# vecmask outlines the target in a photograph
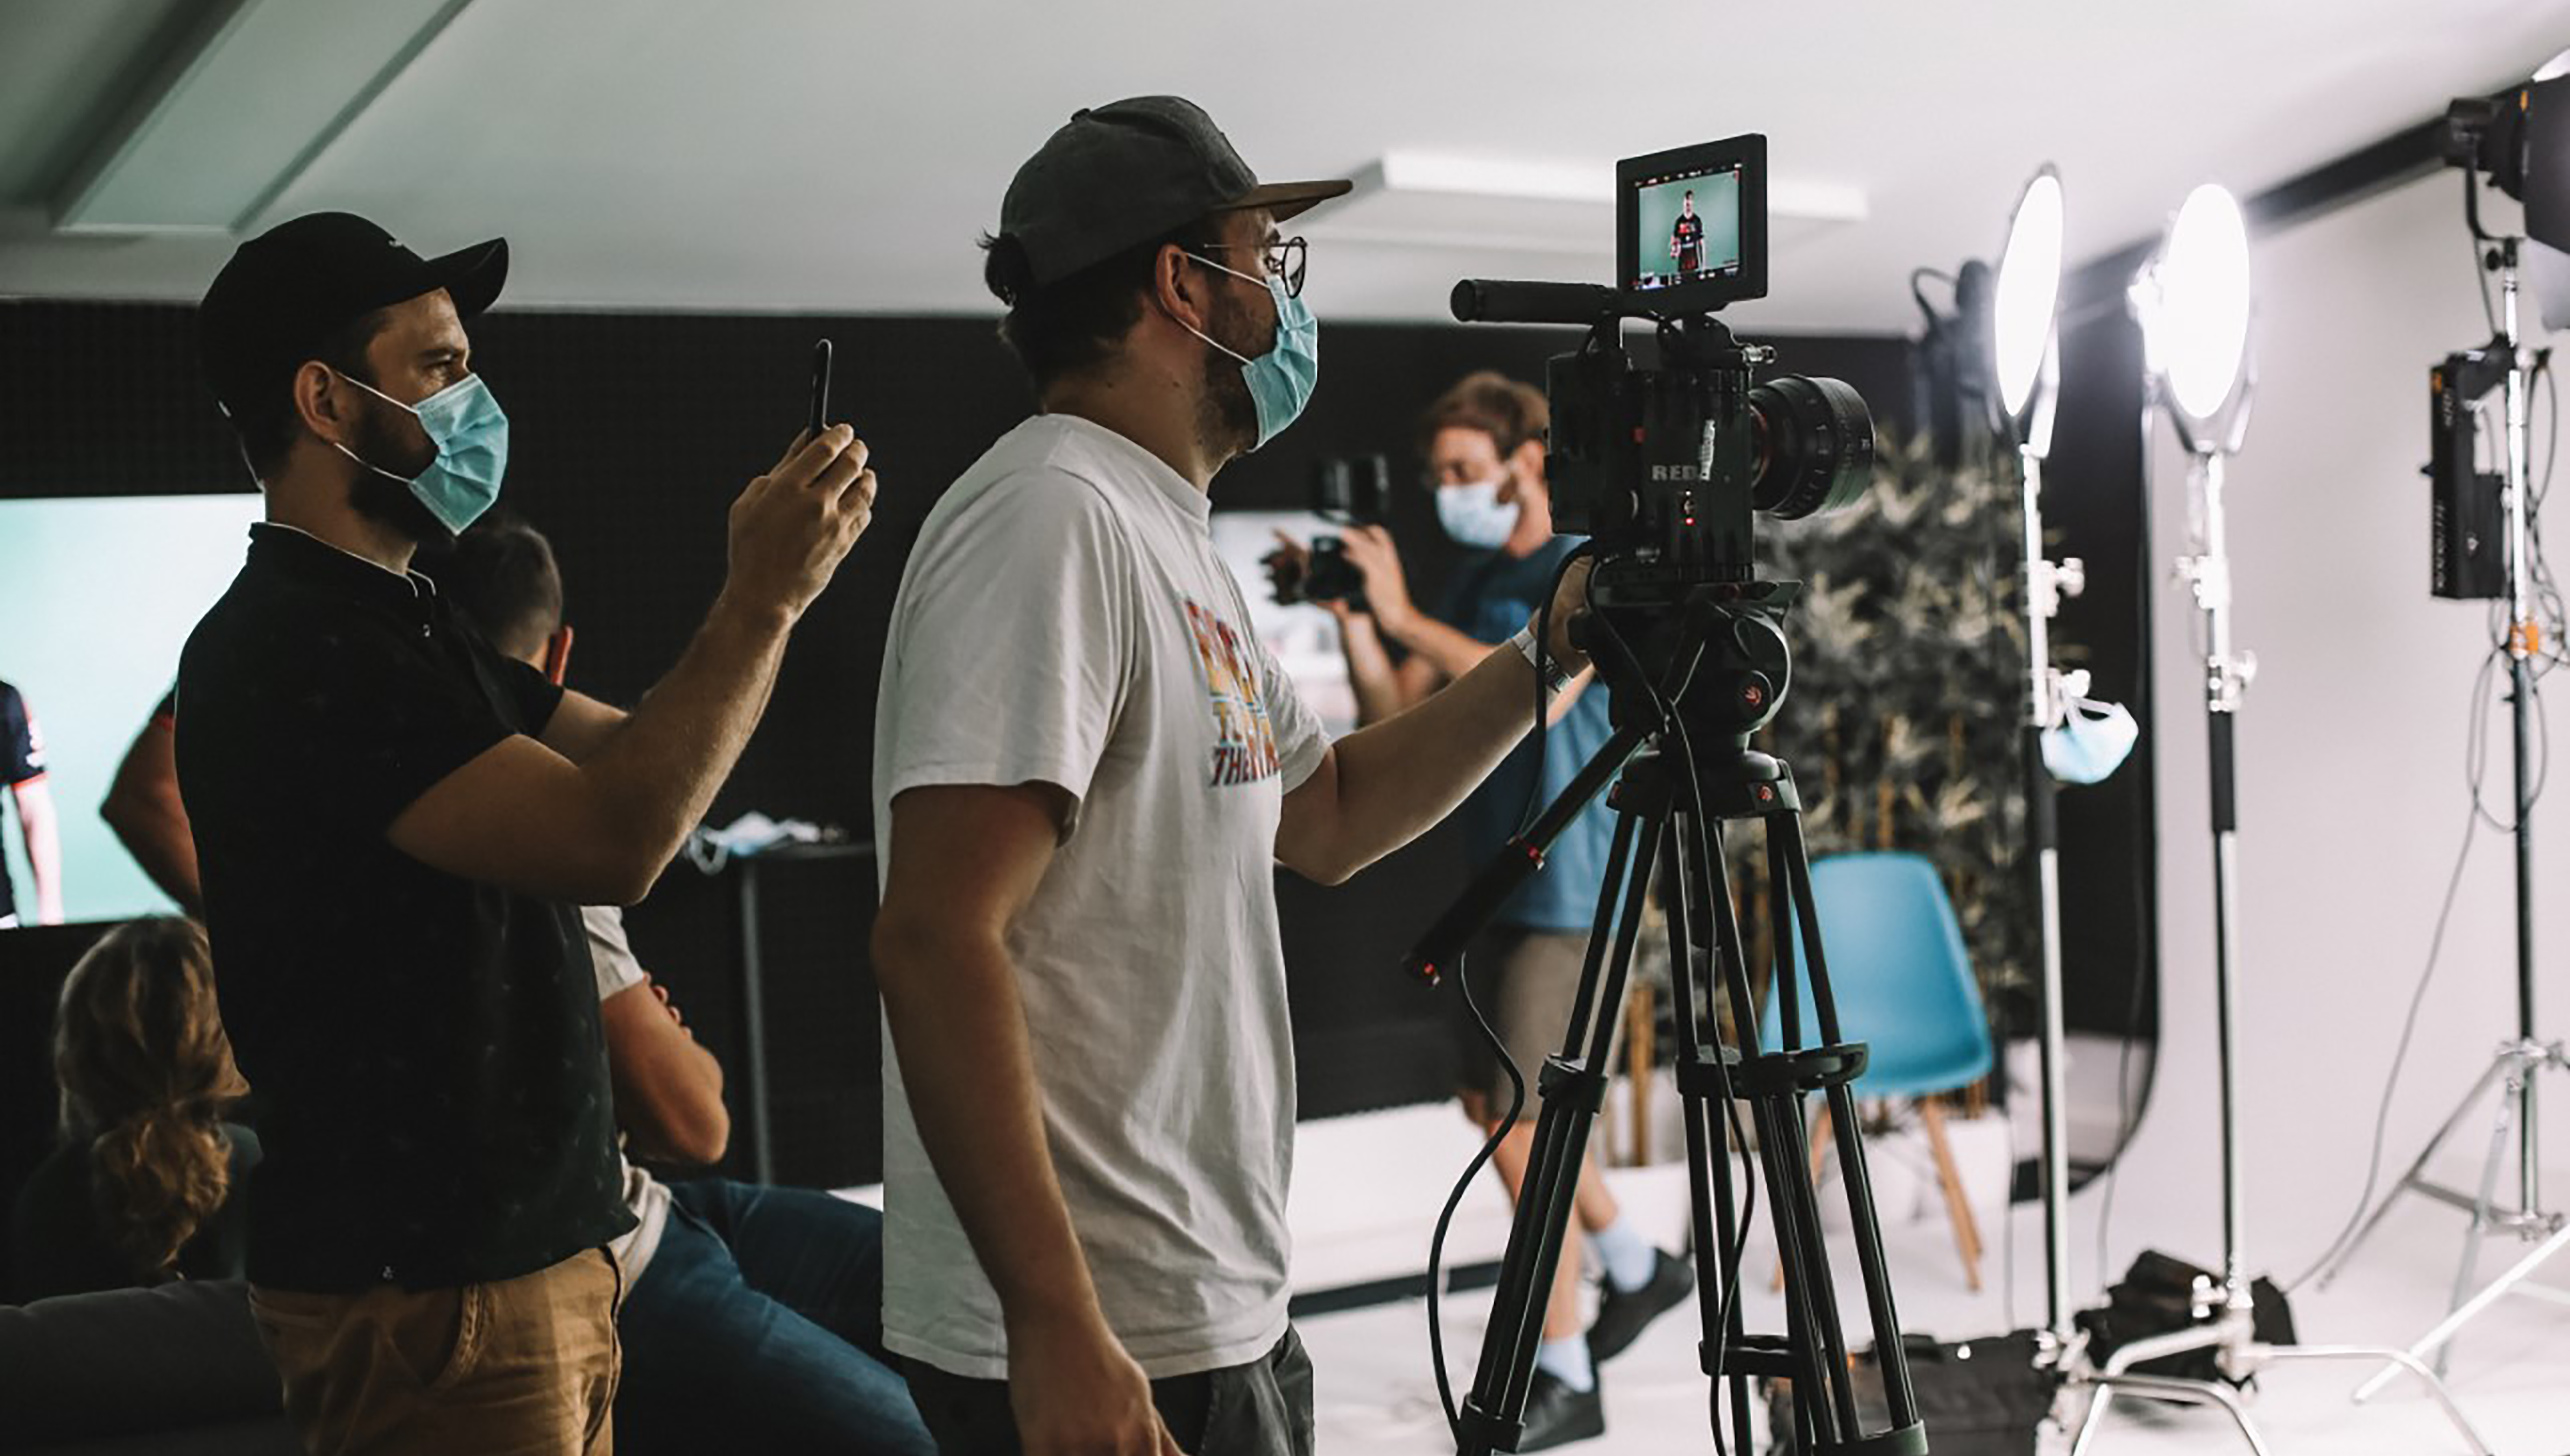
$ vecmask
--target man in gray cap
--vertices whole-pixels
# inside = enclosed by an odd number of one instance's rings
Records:
[[[904,574],[881,681],[873,790],[885,889],[873,940],[886,1017],[886,1343],[906,1359],[920,1410],[947,1453],[1308,1453],[1313,1443],[1311,1368],[1288,1324],[1286,1197],[1296,1099],[1272,866],[1334,884],[1414,838],[1458,805],[1530,727],[1538,671],[1553,689],[1582,665],[1561,632],[1583,583],[1574,569],[1556,603],[1548,654],[1526,630],[1415,710],[1332,744],[1253,631],[1242,590],[1210,545],[1208,488],[1222,466],[1288,427],[1318,382],[1318,327],[1300,298],[1304,247],[1274,225],[1349,188],[1344,181],[1262,185],[1201,109],[1174,97],[1144,97],[1076,113],[1016,175],[987,247],[986,280],[1009,309],[1002,333],[1034,379],[1041,412],[1003,437],[934,508]]]

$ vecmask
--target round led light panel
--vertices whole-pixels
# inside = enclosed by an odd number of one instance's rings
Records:
[[[2048,164],[2029,182],[2012,216],[2006,246],[1997,269],[1993,309],[1993,362],[2003,408],[2012,416],[2022,412],[2039,377],[2052,334],[2060,282],[2063,251],[2063,198],[2058,175]]]
[[[2192,191],[2179,211],[2158,270],[2158,297],[2152,324],[2158,333],[2150,353],[2164,372],[2176,406],[2197,421],[2213,418],[2231,396],[2245,363],[2251,307],[2250,265],[2244,217],[2236,199],[2220,185],[2205,184]]]

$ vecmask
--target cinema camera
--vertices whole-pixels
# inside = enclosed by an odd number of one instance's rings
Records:
[[[1310,490],[1310,510],[1323,520],[1345,527],[1380,526],[1389,519],[1391,504],[1391,468],[1385,455],[1324,458],[1315,463]],[[1310,544],[1308,558],[1297,571],[1279,571],[1275,583],[1276,599],[1283,604],[1345,600],[1364,605],[1362,574],[1345,556],[1342,537],[1317,535]]]
[[[1514,1450],[1590,1124],[1603,1100],[1613,1040],[1651,886],[1664,883],[1678,1088],[1684,1104],[1705,1374],[1727,1390],[1733,1449],[1748,1451],[1751,1377],[1788,1381],[1796,1450],[1827,1456],[1924,1456],[1927,1446],[1893,1303],[1852,1089],[1868,1050],[1843,1038],[1814,908],[1796,784],[1786,764],[1748,745],[1784,702],[1790,671],[1783,621],[1800,583],[1757,579],[1752,555],[1754,517],[1796,518],[1855,503],[1871,481],[1875,435],[1864,400],[1838,380],[1753,376],[1775,353],[1735,338],[1714,311],[1767,291],[1765,138],[1751,135],[1618,164],[1618,286],[1465,280],[1452,294],[1459,320],[1584,325],[1582,347],[1548,363],[1548,478],[1558,528],[1589,536],[1585,610],[1567,625],[1608,695],[1613,735],[1413,946],[1405,968],[1432,983],[1460,967],[1463,949],[1537,869],[1555,838],[1610,784],[1615,823],[1586,958],[1561,1047],[1534,1076],[1542,1104],[1473,1388],[1459,1409],[1445,1371],[1439,1301],[1429,1303],[1437,1376],[1461,1456]],[[1859,1409],[1840,1297],[1809,1156],[1808,1102],[1828,1106],[1885,1400],[1879,1424]],[[1769,873],[1764,895],[1782,1045],[1760,1046],[1748,956],[1724,837],[1737,826],[1763,837]],[[1786,1332],[1748,1333],[1738,1295],[1745,1235],[1763,1186],[1785,1277]],[[1742,1189],[1731,1177],[1732,1147],[1755,1147],[1760,1177]],[[1650,327],[1655,358],[1639,365],[1624,344],[1628,321]],[[1449,1202],[1440,1240],[1479,1164]]]
[[[1459,321],[1583,324],[1591,330],[1581,349],[1549,361],[1546,380],[1551,417],[1547,472],[1557,526],[1593,541],[1592,606],[1612,618],[1648,661],[1661,620],[1688,599],[1724,603],[1766,626],[1779,667],[1784,662],[1779,622],[1800,584],[1753,580],[1753,515],[1792,520],[1855,503],[1871,483],[1875,437],[1870,413],[1857,391],[1837,380],[1784,374],[1756,382],[1753,373],[1776,359],[1773,348],[1739,341],[1713,314],[1731,302],[1765,296],[1768,281],[1765,137],[1753,135],[1619,162],[1617,197],[1620,286],[1464,280],[1450,302]],[[1624,345],[1625,327],[1635,322],[1651,327],[1656,363],[1644,368]],[[1756,715],[1727,714],[1737,732],[1753,731],[1781,704],[1785,684],[1779,676]]]

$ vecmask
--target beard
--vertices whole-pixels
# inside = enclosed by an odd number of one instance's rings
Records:
[[[418,500],[406,483],[360,467],[349,486],[349,505],[359,516],[397,532],[416,545],[440,549],[454,546],[457,537]],[[371,410],[358,419],[352,452],[362,460],[389,472],[405,470],[413,476],[425,471],[436,459],[435,447],[407,443]]]
[[[1199,436],[1228,455],[1245,454],[1258,443],[1258,415],[1241,363],[1216,349],[1206,349],[1198,409]],[[1207,319],[1208,335],[1244,358],[1255,359],[1274,347],[1273,328],[1261,337],[1249,310],[1226,288],[1217,293]]]

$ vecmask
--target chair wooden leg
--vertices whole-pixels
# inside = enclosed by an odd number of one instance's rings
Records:
[[[1977,1226],[1947,1139],[1942,1107],[1932,1095],[1920,1100],[1921,1117],[1928,1139],[1953,1227],[1969,1289],[1978,1292],[1983,1286],[1979,1268],[1981,1248]]]
[[[1817,1187],[1833,1131],[1833,1114],[1831,1104],[1824,1098],[1810,1128],[1809,1167],[1812,1181]],[[1771,1284],[1771,1290],[1783,1290],[1785,1274],[1780,1255]]]
[[[1628,1167],[1648,1164],[1651,1146],[1649,1120],[1653,1068],[1657,1056],[1654,1041],[1655,1015],[1655,994],[1651,983],[1637,983],[1628,994],[1625,1039],[1628,1052],[1628,1071],[1631,1088],[1632,1134]]]

